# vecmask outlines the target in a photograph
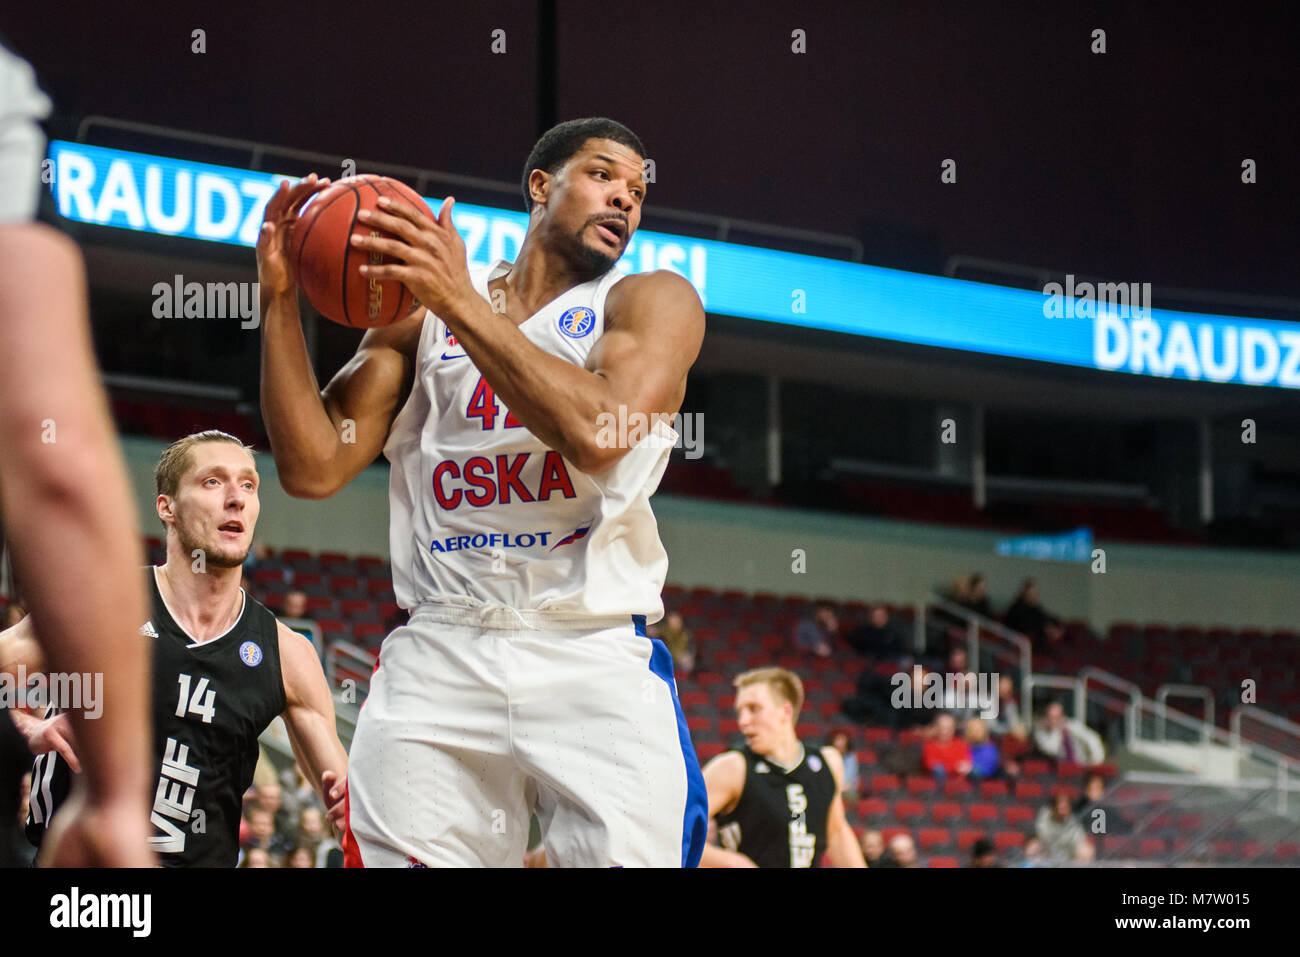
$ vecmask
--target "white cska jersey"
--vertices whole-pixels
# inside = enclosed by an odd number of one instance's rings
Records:
[[[477,607],[485,612],[511,610],[510,617],[532,628],[573,627],[575,620],[645,616],[650,623],[663,617],[661,594],[668,563],[649,501],[662,476],[678,434],[663,421],[602,476],[586,475],[515,421],[441,319],[428,310],[421,331],[413,390],[393,425],[383,452],[390,462],[390,544],[395,596],[407,610],[428,602]],[[521,324],[518,329],[538,348],[581,367],[604,330],[605,296],[623,274],[611,269],[604,276],[569,289]],[[510,271],[511,264],[499,259],[493,266],[470,268],[474,289],[489,300],[488,282]]]

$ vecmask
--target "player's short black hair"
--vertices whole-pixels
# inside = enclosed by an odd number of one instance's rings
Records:
[[[530,212],[533,204],[528,185],[532,170],[539,169],[553,175],[574,155],[579,151],[588,139],[609,139],[633,150],[644,159],[645,149],[639,137],[623,124],[605,117],[590,117],[566,121],[553,127],[540,137],[532,149],[524,165],[521,184],[526,210]]]

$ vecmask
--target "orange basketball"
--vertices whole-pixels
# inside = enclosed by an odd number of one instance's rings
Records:
[[[303,209],[293,233],[290,254],[299,283],[312,305],[324,316],[342,325],[358,328],[382,327],[408,315],[416,304],[411,292],[400,281],[367,278],[358,271],[363,264],[378,265],[399,261],[391,257],[351,246],[351,235],[389,235],[357,220],[361,209],[374,210],[381,195],[412,206],[434,219],[434,214],[418,193],[396,179],[375,175],[362,175],[340,179],[312,198]]]

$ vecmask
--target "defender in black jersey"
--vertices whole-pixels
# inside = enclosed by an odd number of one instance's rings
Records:
[[[745,866],[799,868],[814,867],[824,853],[835,867],[866,867],[859,845],[846,819],[841,794],[843,772],[842,758],[833,747],[807,751],[794,732],[804,696],[799,676],[781,668],[763,668],[736,677],[738,722],[747,742],[743,749],[725,752],[709,762],[703,770],[709,797],[709,814],[716,820],[719,845],[706,845],[701,867]]]
[[[168,562],[144,571],[151,600],[150,618],[140,626],[141,639],[150,646],[153,665],[152,717],[157,773],[151,816],[153,848],[164,866],[235,866],[242,798],[251,783],[258,756],[257,738],[276,716],[283,715],[298,762],[326,800],[332,821],[341,819],[346,755],[335,730],[333,702],[315,649],[308,640],[277,621],[272,613],[240,589],[240,577],[258,515],[257,474],[250,452],[236,438],[216,431],[182,438],[165,452],[157,471],[158,512],[167,530]],[[65,759],[52,750],[34,762],[28,837],[38,844],[67,791],[72,776]],[[46,715],[52,725],[63,716]]]

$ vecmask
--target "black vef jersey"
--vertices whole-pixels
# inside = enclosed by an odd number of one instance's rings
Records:
[[[14,724],[7,708],[0,708],[0,869],[18,866],[15,841],[20,840],[15,826],[18,814],[20,782],[31,760],[24,738]]]
[[[280,660],[276,618],[269,609],[245,594],[243,611],[233,627],[220,637],[195,645],[173,618],[161,596],[152,567],[147,572],[153,614],[140,632],[152,645],[153,693],[152,719],[158,771],[152,806],[153,847],[164,867],[234,867],[238,857],[238,836],[243,794],[251,784],[258,757],[258,736],[287,706]],[[55,752],[39,756],[33,766],[32,791],[26,831],[36,845],[65,797],[71,784],[68,766]]]
[[[746,855],[760,867],[781,868],[810,868],[826,849],[828,816],[836,791],[833,773],[819,750],[806,751],[796,765],[788,770],[745,747],[739,750],[746,762],[745,784],[733,810],[717,815],[719,841],[724,848]]]

